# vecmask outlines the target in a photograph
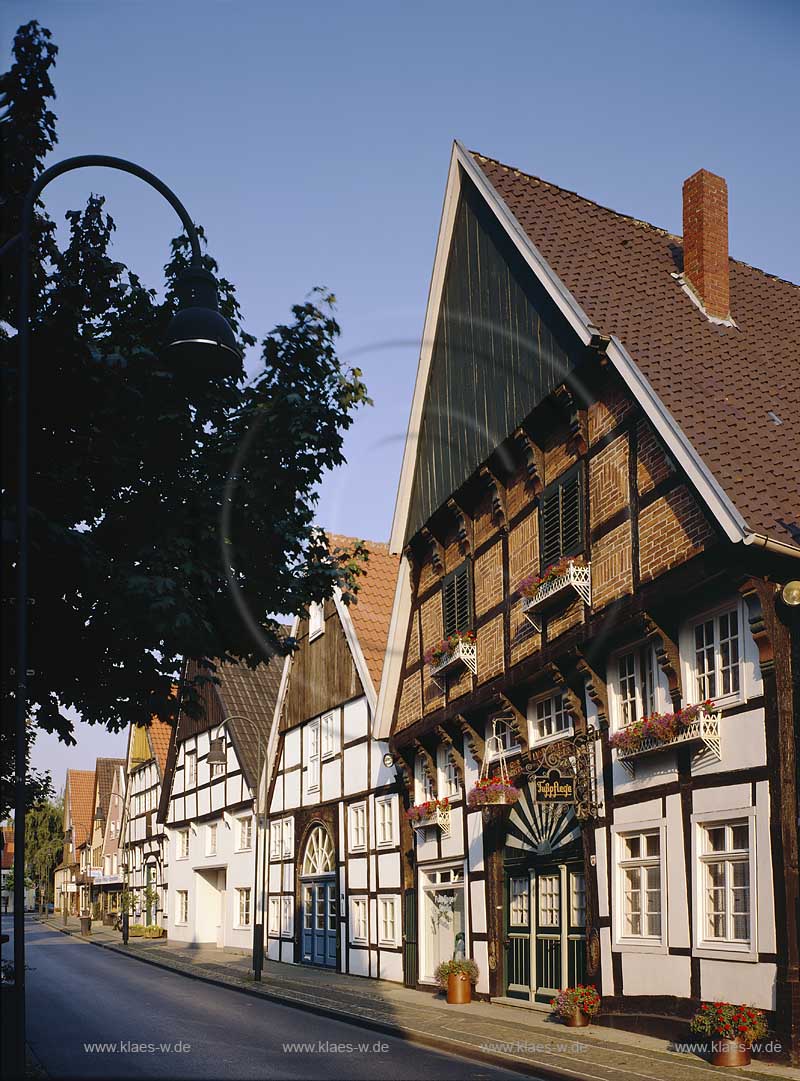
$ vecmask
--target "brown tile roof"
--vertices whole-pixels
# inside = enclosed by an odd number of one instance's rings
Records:
[[[90,834],[92,826],[95,771],[75,770],[70,768],[67,772],[67,786],[71,822],[73,830],[73,844],[76,849],[85,843]]]
[[[379,690],[400,561],[400,557],[389,553],[388,544],[374,541],[363,541],[369,553],[365,574],[357,579],[359,589],[356,600],[349,605],[349,611],[375,690]],[[327,534],[329,540],[334,546],[351,547],[356,543],[356,539],[334,534]]]
[[[96,762],[95,775],[95,787],[93,799],[93,806],[99,806],[103,819],[108,818],[108,810],[114,775],[115,771],[120,767],[124,768],[126,764],[125,759],[98,758]]]
[[[2,849],[0,853],[0,857],[2,870],[7,870],[13,867],[14,859],[14,828],[13,827],[2,827]]]
[[[160,775],[163,780],[172,729],[171,725],[162,721],[157,717],[153,715],[148,730],[151,747],[159,768]]]
[[[682,238],[603,207],[572,193],[484,156],[472,155],[534,244],[600,331],[617,335],[752,530],[800,545],[798,461],[800,450],[800,287],[736,260],[730,259],[731,309],[736,328],[711,324],[671,275],[683,269]]]

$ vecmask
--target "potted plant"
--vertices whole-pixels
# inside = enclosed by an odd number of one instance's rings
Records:
[[[583,1027],[589,1025],[592,1017],[600,1010],[600,997],[594,985],[578,985],[561,990],[557,996],[551,1000],[551,1007],[554,1013],[561,1017],[565,1025],[569,1027]]]
[[[690,1024],[691,1031],[710,1038],[711,1048],[711,1063],[716,1066],[736,1067],[747,1065],[751,1062],[752,1044],[767,1035],[766,1015],[759,1009],[746,1005],[738,1005],[725,1002],[702,1003]]]
[[[492,777],[478,780],[468,794],[467,799],[468,806],[472,808],[486,806],[491,804],[512,805],[519,799],[520,793],[519,789],[500,777]]]
[[[478,981],[479,971],[477,966],[473,959],[454,959],[439,963],[434,973],[434,978],[441,989],[446,992],[448,1004],[463,1004],[470,1003],[472,998],[472,986]]]

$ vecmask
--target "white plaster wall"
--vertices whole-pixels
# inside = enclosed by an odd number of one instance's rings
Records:
[[[356,890],[366,890],[368,887],[368,877],[367,860],[364,858],[351,858],[348,862],[348,884],[351,891]]]
[[[694,760],[692,768],[693,775],[703,775],[732,770],[752,768],[766,764],[766,739],[764,710],[763,708],[729,716],[723,716],[720,729],[721,741],[721,760],[718,761],[709,756]]]
[[[287,731],[284,737],[283,752],[283,768],[287,770],[300,765],[301,759],[301,729],[298,727]]]
[[[378,857],[378,885],[382,888],[399,888],[401,885],[401,877],[400,858],[399,853],[381,853]]]
[[[488,943],[483,939],[472,944],[472,955],[478,967],[479,973],[479,977],[476,986],[476,992],[488,994],[489,990]]]
[[[369,712],[366,698],[363,696],[345,704],[343,708],[343,738],[345,744],[366,737],[368,733]]]
[[[758,950],[763,953],[775,953],[777,948],[776,924],[774,907],[773,870],[770,830],[770,798],[768,781],[759,781],[756,786],[756,863],[758,882],[756,902],[757,908],[757,928]]]
[[[612,944],[610,927],[602,927],[600,930],[600,941],[601,963],[602,986],[605,994],[611,994],[613,990]]]
[[[462,857],[464,845],[463,836],[463,817],[464,811],[462,803],[451,806],[451,828],[449,837],[442,837],[441,844],[442,858]]]
[[[467,836],[469,869],[474,872],[481,872],[484,867],[484,855],[482,821],[481,811],[467,814]]]
[[[367,759],[367,742],[344,748],[344,794],[348,795],[365,790],[365,781],[368,776]]]
[[[614,825],[619,825],[662,819],[660,799],[653,799],[615,808],[614,817]]]
[[[751,806],[751,787],[748,783],[715,788],[699,789],[693,790],[693,812],[698,813],[707,811],[726,810],[745,808]]]
[[[686,870],[681,805],[681,798],[679,794],[667,796],[666,803],[667,922],[667,944],[674,947],[690,947],[689,913],[686,901],[687,895]]]
[[[470,892],[472,923],[472,928],[475,933],[485,933],[487,929],[486,912],[485,887],[485,880],[470,881]]]
[[[700,959],[700,987],[701,999],[709,1001],[725,1001],[741,1004],[746,1004],[773,1011],[776,1003],[776,983],[777,965],[771,964],[753,963]]]
[[[363,976],[369,976],[369,950],[365,948],[349,947],[349,970],[351,974]]]
[[[284,810],[290,810],[299,807],[301,800],[300,796],[301,774],[301,770],[295,770],[284,775]]]
[[[686,956],[676,956],[660,954],[643,954],[622,952],[623,995],[627,996],[660,994],[681,997],[688,997],[690,993],[690,958]]]
[[[595,831],[596,870],[598,887],[598,911],[600,917],[608,917],[610,913],[609,904],[609,887],[607,857],[607,831],[604,826]]]
[[[378,978],[402,982],[403,976],[402,954],[389,952],[385,950],[381,950],[379,956],[379,963]]]

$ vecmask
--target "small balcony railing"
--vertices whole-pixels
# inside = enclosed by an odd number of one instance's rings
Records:
[[[713,712],[702,709],[696,717],[675,734],[665,740],[652,737],[644,737],[631,747],[617,749],[618,760],[632,777],[635,773],[635,764],[638,759],[685,745],[692,745],[698,750],[707,754],[716,761],[721,761],[721,711]]]
[[[477,651],[475,639],[460,638],[450,651],[443,655],[438,662],[430,665],[430,675],[443,691],[447,672],[463,667],[469,670],[473,675],[477,675]]]
[[[523,596],[522,605],[523,614],[537,632],[541,633],[543,615],[577,595],[587,604],[591,605],[591,567],[589,563],[584,563],[573,560],[567,560],[563,572],[542,583],[528,594]]]
[[[443,837],[449,838],[451,830],[451,808],[448,800],[435,801],[431,800],[429,809],[423,813],[419,813],[412,816],[412,812],[421,810],[426,806],[411,808],[407,813],[413,830],[425,829],[431,827],[438,827]]]

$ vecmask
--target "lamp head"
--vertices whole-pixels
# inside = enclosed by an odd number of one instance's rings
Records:
[[[197,265],[191,265],[181,276],[176,285],[179,301],[179,309],[170,322],[161,354],[162,361],[172,370],[202,374],[212,377],[236,376],[242,371],[242,357],[233,330],[228,322],[219,311],[216,279],[210,272]]]
[[[800,606],[800,581],[794,580],[788,582],[783,586],[782,593],[782,598],[785,604],[791,607]]]

